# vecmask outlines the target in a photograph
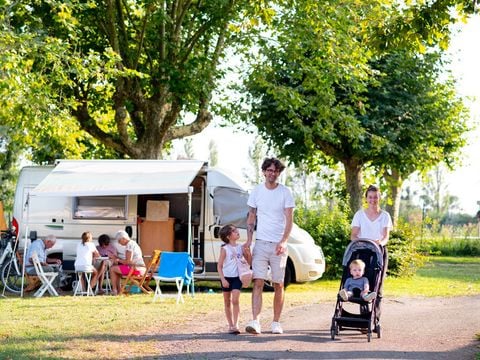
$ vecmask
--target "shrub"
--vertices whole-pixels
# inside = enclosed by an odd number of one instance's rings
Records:
[[[410,276],[414,275],[418,268],[425,263],[426,257],[420,254],[416,246],[416,237],[415,228],[410,226],[407,224],[399,223],[395,230],[391,231],[388,246],[389,259],[388,270],[389,275],[401,277]]]
[[[344,212],[340,211],[338,207],[331,208],[324,206],[319,209],[312,210],[308,209],[301,209],[295,211],[295,216],[296,223],[310,234],[314,239],[317,245],[321,246],[325,256],[326,262],[326,269],[324,277],[329,278],[338,278],[342,272],[342,260],[345,249],[350,240],[350,223],[348,217]]]
[[[417,237],[417,244],[419,251],[428,255],[459,256],[480,256],[479,224],[473,222],[461,225],[442,225],[437,221],[427,217],[424,224],[417,225],[421,228],[420,236]]]
[[[480,256],[480,239],[474,238],[462,238],[430,237],[432,238],[425,239],[420,242],[419,248],[425,253],[432,255],[455,256]]]

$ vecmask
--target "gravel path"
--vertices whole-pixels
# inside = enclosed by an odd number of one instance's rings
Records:
[[[374,333],[371,342],[367,342],[367,336],[357,331],[343,331],[332,341],[330,335],[330,326],[334,308],[334,303],[323,303],[291,308],[283,312],[284,335],[274,335],[270,333],[269,324],[272,310],[264,310],[262,325],[264,333],[257,335],[246,334],[234,335],[225,334],[225,320],[219,315],[205,320],[200,328],[196,322],[175,331],[170,330],[153,336],[158,345],[158,355],[154,359],[433,359],[475,359],[480,353],[480,341],[475,339],[475,334],[480,332],[480,296],[437,298],[408,298],[388,299],[383,302],[382,327],[382,338],[378,339]],[[248,308],[242,311],[242,319],[248,319]]]

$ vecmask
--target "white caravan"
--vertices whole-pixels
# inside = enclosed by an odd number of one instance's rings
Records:
[[[166,251],[188,251],[196,262],[195,279],[218,280],[217,263],[222,242],[217,235],[223,225],[231,223],[239,227],[242,242],[246,241],[247,193],[237,182],[220,170],[211,168],[203,161],[183,160],[174,161],[152,160],[58,160],[55,166],[27,166],[22,169],[17,184],[15,196],[13,225],[19,229],[22,249],[26,238],[43,237],[51,233],[57,237],[57,243],[49,252],[50,256],[61,258],[67,271],[73,271],[76,245],[84,231],[91,231],[95,239],[102,234],[107,234],[113,239],[117,230],[126,230],[139,243],[146,257],[155,249]],[[313,281],[321,277],[325,269],[325,259],[321,249],[307,232],[294,225],[288,243],[288,259],[285,283]],[[116,243],[118,249],[122,252],[122,247]]]

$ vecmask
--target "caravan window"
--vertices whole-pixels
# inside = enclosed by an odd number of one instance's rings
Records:
[[[99,196],[91,197],[85,196],[87,197],[75,197],[74,202],[74,218],[79,219],[126,219],[127,200],[127,196]]]

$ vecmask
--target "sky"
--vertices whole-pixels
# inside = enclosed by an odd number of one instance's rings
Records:
[[[471,124],[480,123],[480,47],[477,40],[480,36],[480,15],[476,15],[465,24],[459,25],[459,32],[453,35],[450,50],[452,54],[452,72],[458,83],[458,91],[462,96],[477,97],[467,102],[471,112]],[[209,156],[208,144],[213,139],[216,145],[218,153],[218,166],[226,170],[241,181],[245,173],[253,171],[248,155],[249,148],[254,142],[255,136],[244,132],[236,131],[231,128],[220,128],[212,123],[202,133],[192,137],[194,153],[197,159],[208,160]],[[462,152],[462,164],[456,168],[453,172],[446,174],[447,190],[450,195],[458,196],[460,203],[460,211],[474,215],[480,208],[480,126],[475,130],[468,134],[467,145]],[[172,158],[183,152],[183,143],[177,141]]]
[[[459,167],[453,172],[449,174],[447,180],[449,184],[448,190],[450,194],[458,196],[463,210],[468,213],[476,213],[480,208],[480,187],[480,126],[478,126],[480,122],[480,48],[478,45],[478,39],[480,35],[480,14],[468,21],[466,25],[462,26],[462,31],[452,39],[451,50],[454,55],[452,65],[452,70],[458,82],[458,91],[462,96],[477,97],[469,102],[472,125],[478,124],[477,128],[468,135],[468,144],[463,151],[463,165]]]

